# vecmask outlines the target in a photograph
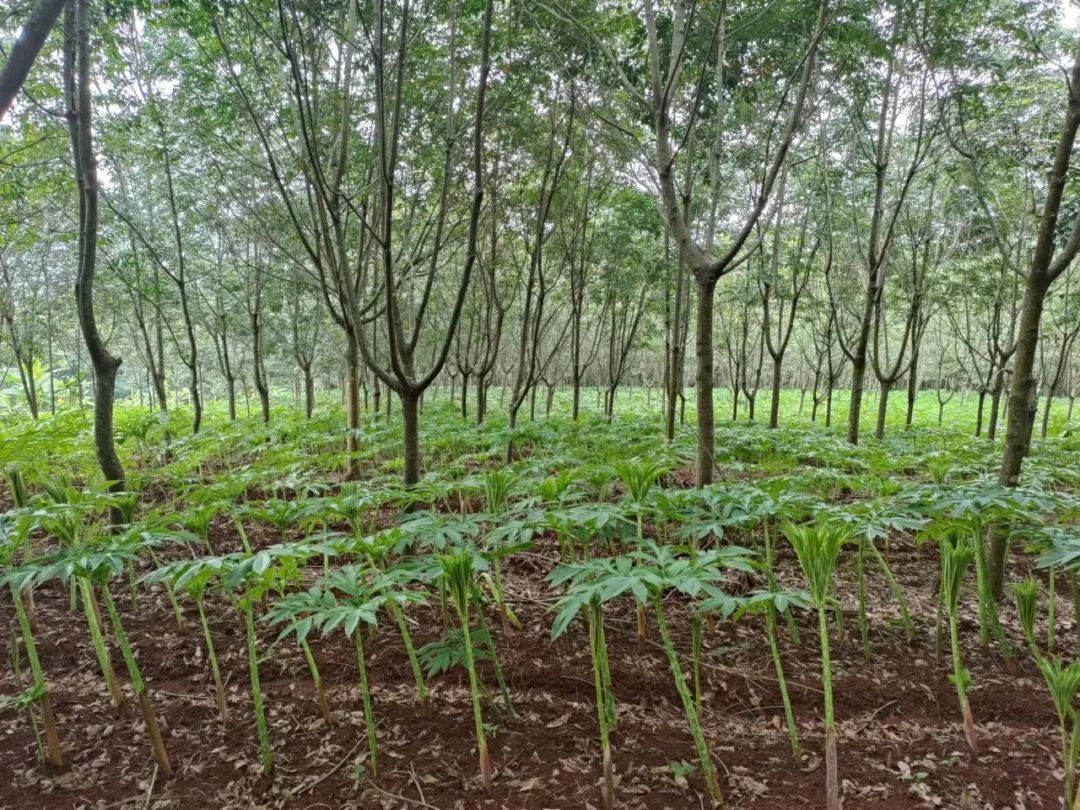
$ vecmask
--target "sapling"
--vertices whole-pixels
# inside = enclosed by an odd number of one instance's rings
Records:
[[[851,536],[845,527],[835,524],[806,524],[798,526],[789,523],[784,526],[784,533],[793,546],[808,583],[812,601],[818,613],[825,723],[826,801],[828,810],[839,810],[839,790],[836,731],[833,702],[832,679],[828,626],[826,612],[833,586],[833,574],[842,546]]]
[[[492,767],[483,722],[480,697],[480,687],[475,665],[470,628],[470,609],[474,587],[474,556],[467,551],[460,551],[454,554],[444,555],[440,558],[446,583],[460,622],[463,637],[465,664],[469,678],[481,780],[485,788],[490,788],[493,782]]]
[[[944,603],[949,615],[950,640],[954,673],[951,677],[957,692],[966,738],[971,751],[977,754],[978,748],[975,727],[967,696],[967,688],[970,682],[970,674],[963,668],[958,633],[958,610],[960,594],[967,570],[976,554],[976,549],[971,537],[961,533],[949,538],[943,538],[939,543],[941,563],[940,585]]]

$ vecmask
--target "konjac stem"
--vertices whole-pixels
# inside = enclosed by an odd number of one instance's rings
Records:
[[[502,668],[498,658],[492,637],[482,606],[477,597],[476,604],[479,627],[484,633],[488,655],[491,661],[499,688],[504,708],[510,717],[515,716],[508,686],[506,682]]]
[[[273,756],[266,719],[259,677],[258,661],[252,604],[251,596],[246,596],[243,601],[242,609],[244,614],[250,678],[260,751],[260,758],[264,774],[272,774],[273,766]]]
[[[774,550],[768,520],[763,523],[763,532],[766,557],[766,567],[767,579],[770,592],[777,592],[779,588],[774,569]],[[801,644],[799,632],[791,611],[786,609],[783,615],[793,642],[797,645]]]
[[[479,683],[475,667],[471,635],[469,628],[469,617],[468,602],[466,598],[458,607],[459,619],[461,623],[464,648],[465,663],[469,675],[471,699],[477,743],[479,767],[482,782],[485,788],[490,788],[492,784],[492,770],[486,738],[483,725]]]
[[[953,677],[957,691],[966,739],[973,753],[978,753],[978,748],[973,719],[966,694],[965,676],[961,658],[958,630],[957,610],[950,609],[949,623],[950,627],[950,640],[953,663]]]
[[[155,712],[150,702],[145,683],[142,678],[139,666],[131,648],[120,616],[106,583],[101,589],[102,597],[131,681],[133,690],[140,707],[150,740],[155,759],[164,778],[168,778],[172,775],[171,764],[162,739]]]
[[[858,543],[858,550],[856,559],[857,567],[859,616],[858,620],[861,642],[865,659],[869,660],[871,654],[866,599],[865,560],[866,539],[860,537]]]
[[[305,639],[300,641],[300,645],[303,652],[312,677],[312,681],[316,691],[317,701],[324,719],[329,724],[333,725],[333,716],[328,703],[319,670],[312,651],[308,643]]]
[[[603,617],[601,604],[597,603],[591,606],[589,628],[591,653],[593,666],[596,708],[601,747],[603,782],[601,793],[602,802],[605,808],[611,808],[613,804],[614,788],[613,767],[609,736],[608,719],[608,708],[609,700],[605,692],[605,680],[604,676],[605,662],[605,642],[602,629]]]
[[[695,613],[692,619],[692,673],[694,689],[694,701],[696,710],[700,716],[702,700],[701,679],[701,659],[703,644],[703,629],[701,616]]]
[[[665,621],[662,604],[659,597],[654,597],[653,602],[659,632],[676,688],[682,702],[698,756],[706,787],[716,808],[724,807],[724,800],[717,781],[707,742],[700,724],[694,702],[687,685]]]
[[[403,612],[394,600],[390,599],[387,603],[391,613],[398,627],[407,655],[416,686],[418,700],[426,713],[430,707],[430,699],[420,665],[416,654],[411,635],[404,617]]]
[[[905,596],[888,563],[877,547],[876,543],[870,542],[869,549],[874,556],[898,604],[901,615],[901,620],[908,638],[913,638],[915,631],[914,625],[909,612]]]
[[[42,710],[45,732],[47,756],[52,765],[59,767],[64,764],[50,694],[38,656],[29,615],[23,602],[22,594],[13,586],[12,596],[28,659],[35,689],[39,692],[39,704]]]
[[[990,612],[994,606],[994,601],[989,591],[987,564],[985,553],[985,544],[980,523],[973,530],[975,545],[976,578],[977,582],[979,631],[980,643],[984,648],[988,646],[991,629]]]
[[[1047,651],[1052,654],[1055,646],[1056,636],[1056,574],[1055,570],[1052,566],[1048,571],[1048,582],[1047,586],[1048,594],[1047,617],[1047,629],[1046,633],[1047,643]]]
[[[372,777],[378,778],[378,743],[375,726],[364,652],[362,628],[357,627],[354,633],[357,659],[359,671],[360,689],[371,764]]]
[[[203,599],[201,593],[196,599],[200,622],[207,650],[207,655],[214,683],[216,700],[221,721],[224,726],[228,720],[228,714],[226,698],[217,658],[208,621],[205,612]]]
[[[106,682],[114,707],[119,711],[124,705],[125,701],[124,696],[115,675],[110,654],[104,638],[91,582],[86,577],[81,577],[77,580],[82,603],[92,641],[102,674]]]
[[[793,758],[797,760],[800,752],[797,729],[794,717],[776,637],[775,627],[776,608],[770,603],[767,608],[766,619],[767,636],[780,690],[785,713],[785,719],[791,745]]]
[[[825,603],[818,604],[819,631],[821,652],[822,686],[824,696],[824,714],[826,738],[825,742],[826,764],[826,805],[829,810],[837,810],[839,806],[839,788],[836,757],[836,736],[832,684],[831,661]]]

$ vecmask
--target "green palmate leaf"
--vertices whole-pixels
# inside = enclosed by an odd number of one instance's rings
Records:
[[[794,548],[801,567],[808,580],[809,588],[816,605],[822,605],[826,603],[831,588],[832,576],[842,547],[850,538],[850,530],[845,526],[834,523],[803,524],[799,526],[786,522],[781,529]]]

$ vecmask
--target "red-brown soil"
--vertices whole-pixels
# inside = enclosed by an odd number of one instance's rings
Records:
[[[398,636],[387,622],[367,646],[381,749],[381,776],[376,782],[353,780],[366,754],[353,646],[340,632],[313,644],[337,723],[328,728],[320,715],[302,656],[291,640],[274,644],[275,630],[261,627],[261,671],[277,768],[272,780],[261,777],[241,621],[223,599],[207,603],[229,694],[230,724],[223,729],[216,713],[206,659],[192,604],[185,605],[191,625],[180,633],[160,589],[143,590],[134,612],[119,581],[115,591],[157,709],[175,772],[167,783],[158,778],[138,711],[117,718],[109,705],[81,614],[70,614],[67,590],[54,582],[36,593],[39,648],[52,689],[68,766],[58,772],[38,763],[28,716],[11,710],[0,712],[0,808],[56,810],[290,808],[401,808],[551,810],[599,807],[599,759],[588,643],[580,627],[559,642],[549,640],[552,594],[542,579],[556,562],[555,548],[543,543],[506,563],[507,593],[523,627],[508,637],[494,630],[516,710],[512,719],[502,714],[491,670],[481,672],[491,692],[485,708],[496,775],[493,789],[485,793],[478,778],[466,678],[456,670],[431,682],[435,712],[425,718],[415,703],[411,674]],[[876,573],[870,578],[872,658],[865,661],[858,639],[853,569],[846,561],[842,570],[846,639],[833,642],[840,773],[845,808],[1059,808],[1061,777],[1056,717],[1037,668],[1025,654],[1017,676],[1007,674],[996,651],[979,647],[971,592],[961,634],[981,748],[977,757],[967,750],[948,666],[934,664],[932,578],[937,565],[933,550],[896,539],[890,555],[918,626],[917,639],[907,642],[885,583]],[[821,692],[814,616],[800,615],[801,647],[782,632],[782,650],[804,752],[797,762],[791,757],[775,676],[759,616],[715,624],[706,637],[704,724],[730,808],[824,807]],[[699,774],[675,775],[671,763],[694,760],[693,744],[656,634],[642,646],[634,637],[632,608],[627,602],[607,614],[612,675],[620,716],[613,738],[618,807],[682,810],[709,806]],[[439,637],[437,605],[408,611],[418,646]],[[1058,643],[1075,653],[1071,604],[1059,597]],[[688,648],[689,626],[684,607],[669,599],[669,622],[683,650]],[[789,555],[780,554],[781,580],[799,586]],[[0,604],[0,627],[15,624],[10,601]],[[9,667],[4,667],[0,693],[17,692]]]

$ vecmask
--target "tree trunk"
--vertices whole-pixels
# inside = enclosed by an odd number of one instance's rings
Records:
[[[402,411],[403,429],[404,459],[403,481],[407,487],[417,484],[420,478],[419,419],[419,396],[414,393],[401,393],[400,398]]]
[[[891,382],[885,381],[881,381],[881,389],[879,399],[875,432],[875,438],[880,441],[884,437],[889,395],[891,390]]]
[[[302,368],[304,379],[305,405],[305,415],[307,419],[311,419],[313,414],[315,398],[314,380],[310,364]]]
[[[848,420],[847,437],[848,442],[852,444],[858,444],[860,425],[861,406],[866,369],[865,350],[862,359],[856,358],[852,365],[852,378]]]
[[[995,380],[994,387],[991,396],[991,405],[989,419],[986,436],[987,440],[992,443],[996,437],[996,433],[999,417],[1001,401],[1004,388],[1004,368],[999,370]]]
[[[346,452],[348,457],[347,466],[347,476],[350,480],[358,475],[359,470],[356,458],[357,446],[357,434],[360,424],[360,361],[358,348],[355,339],[347,333],[346,362],[346,405],[347,425]],[[377,416],[379,409],[380,387],[376,379],[374,390],[374,411]]]
[[[696,279],[697,293],[697,321],[696,348],[697,368],[696,379],[697,425],[698,439],[695,463],[695,483],[698,488],[713,484],[713,476],[715,445],[715,420],[713,396],[714,380],[714,322],[714,297],[716,280],[701,273]]]
[[[92,137],[90,79],[90,23],[89,0],[73,0],[64,11],[64,79],[68,110],[68,120],[79,199],[78,263],[75,291],[78,320],[94,371],[94,436],[97,461],[110,490],[116,492],[125,490],[125,472],[116,453],[113,429],[113,413],[116,376],[122,361],[109,352],[97,328],[93,298],[98,230],[98,183]],[[120,518],[113,509],[113,522]]]
[[[228,418],[231,423],[237,419],[236,403],[236,385],[234,376],[230,376],[225,379],[227,397],[228,411]]]
[[[907,401],[905,419],[905,427],[910,428],[913,423],[914,408],[918,394],[918,388],[919,382],[918,377],[919,361],[920,359],[918,350],[915,349],[908,374],[907,391]]]
[[[1080,126],[1080,47],[1077,47],[1069,80],[1067,113],[1048,176],[1047,194],[1040,218],[1038,236],[1025,283],[1025,290],[1015,348],[1013,378],[1008,403],[1006,432],[999,482],[1004,487],[1018,487],[1023,460],[1029,450],[1034,419],[1037,392],[1035,370],[1042,313],[1046,296],[1054,280],[1066,270],[1080,248],[1080,223],[1074,223],[1065,246],[1056,249],[1056,233],[1065,185],[1069,172],[1077,131]],[[1002,595],[1008,535],[998,526],[992,535],[989,565],[990,586],[995,599]]]
[[[772,381],[770,408],[770,415],[769,428],[778,428],[780,402],[783,358],[782,355],[774,359]],[[803,404],[800,400],[800,413]],[[805,394],[805,388],[802,393]]]
[[[1031,404],[1037,392],[1034,369],[1039,337],[1040,324],[1045,298],[1050,285],[1048,280],[1033,271],[1028,278],[1016,345],[1013,378],[1011,387],[1002,464],[999,474],[999,483],[1006,487],[1017,487],[1023,460],[1027,453],[1033,424],[1031,418]],[[1003,591],[1005,561],[1009,535],[1004,531],[993,531],[988,563],[991,588],[995,598],[1000,598]]]

